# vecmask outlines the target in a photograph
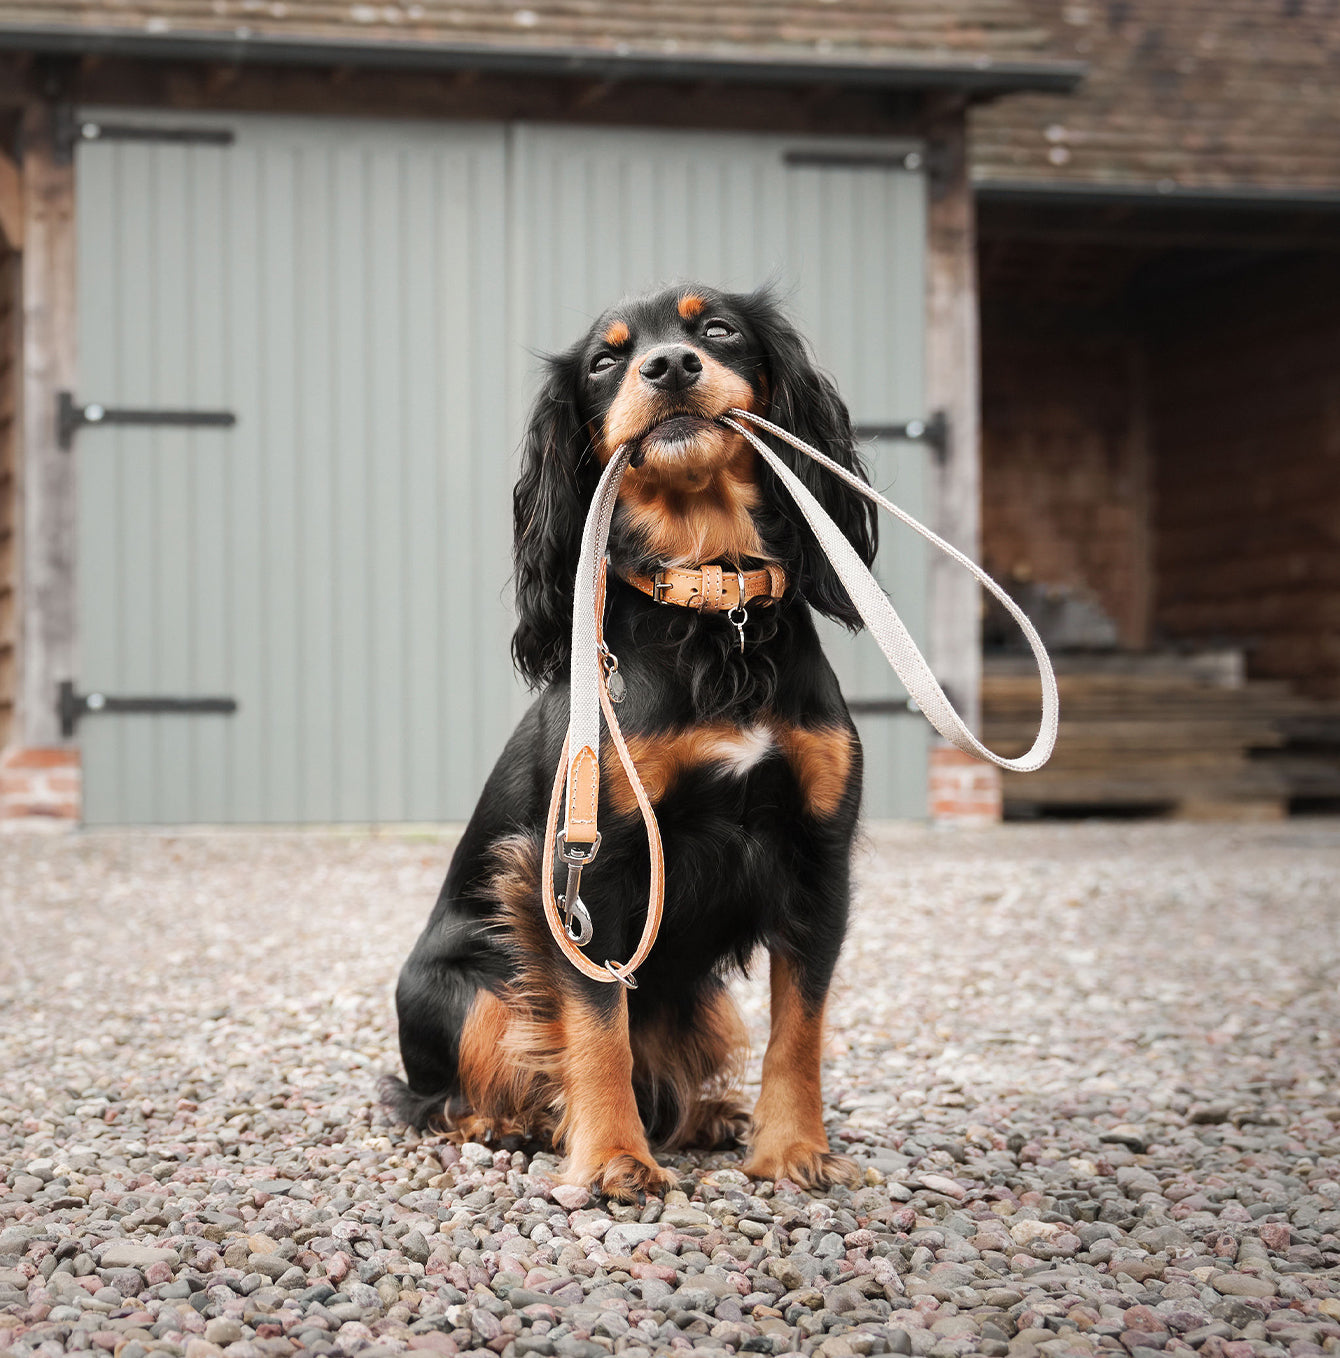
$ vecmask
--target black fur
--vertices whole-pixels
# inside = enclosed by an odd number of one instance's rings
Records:
[[[670,1023],[691,1031],[700,1001],[761,945],[791,959],[808,1002],[822,1004],[844,935],[848,905],[848,861],[860,800],[860,751],[837,681],[820,648],[812,611],[858,626],[857,614],[788,496],[760,463],[757,526],[767,554],[783,565],[792,584],[780,605],[751,610],[745,655],[727,619],[655,603],[611,574],[605,633],[628,689],[618,716],[626,734],[674,732],[711,720],[748,726],[764,720],[848,733],[854,749],[850,776],[836,808],[821,816],[807,806],[794,767],[776,745],[742,775],[710,764],[687,771],[657,806],[668,874],[663,929],[629,996],[630,1024]],[[519,833],[539,843],[567,721],[567,677],[575,563],[581,531],[600,468],[597,443],[615,384],[590,373],[612,317],[631,327],[630,357],[668,336],[683,336],[749,380],[758,409],[850,468],[860,470],[849,416],[831,381],[816,369],[806,344],[766,292],[735,296],[694,287],[708,302],[701,318],[685,323],[675,309],[681,288],[619,304],[579,344],[550,361],[545,385],[533,409],[514,501],[517,627],[512,650],[520,671],[543,690],[508,742],[467,826],[430,920],[402,971],[397,997],[407,1086],[397,1082],[389,1100],[401,1119],[420,1125],[460,1094],[456,1063],[460,1027],[479,987],[501,989],[515,972],[515,952],[491,925],[500,907],[490,884],[497,841]],[[648,857],[640,819],[613,815],[602,793],[603,847],[582,888],[597,931],[587,955],[622,959],[632,953],[645,917]],[[809,486],[867,563],[877,542],[872,508],[839,481],[783,445],[776,449]],[[636,533],[616,514],[610,549],[613,564],[655,569]],[[614,1003],[619,988],[586,982],[555,951],[550,961],[557,982],[577,989],[597,1008]],[[712,317],[724,317],[736,334],[718,343],[704,328]]]

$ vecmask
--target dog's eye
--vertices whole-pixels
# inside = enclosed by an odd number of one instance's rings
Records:
[[[709,321],[706,325],[703,332],[705,337],[718,339],[727,338],[737,333],[733,327],[723,320],[715,319]]]
[[[592,360],[589,371],[593,374],[603,373],[616,365],[616,359],[608,353],[601,353]]]

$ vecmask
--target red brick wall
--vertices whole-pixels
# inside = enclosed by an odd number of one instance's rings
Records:
[[[0,819],[42,818],[60,822],[74,822],[81,814],[81,768],[79,751],[71,747],[56,748],[11,748],[0,754]]]
[[[929,770],[929,798],[931,819],[938,823],[972,826],[993,825],[1003,818],[1001,771],[996,766],[980,761],[952,746],[937,744],[931,748]]]
[[[1297,257],[1217,281],[1180,300],[1151,342],[1150,393],[1156,451],[1156,619],[1159,630],[1171,638],[1207,641],[1234,640],[1248,645],[1249,674],[1292,680],[1304,693],[1340,698],[1340,257]]]
[[[1016,301],[1009,307],[983,310],[982,533],[986,568],[1003,580],[1026,578],[1042,584],[1089,590],[1117,626],[1120,644],[1137,647],[1147,642],[1150,599],[1147,484],[1148,459],[1143,417],[1141,356],[1137,342],[1122,336],[1089,334],[1058,310],[1050,324],[1038,307]]]

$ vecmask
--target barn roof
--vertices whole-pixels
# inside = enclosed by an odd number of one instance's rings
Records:
[[[1045,185],[1062,194],[1100,186],[1112,191],[1238,195],[1247,190],[1323,194],[1340,192],[1340,4],[1335,0],[1024,0],[1037,23],[1052,30],[1051,53],[1089,63],[1081,88],[1072,96],[1023,95],[973,113],[973,172],[984,185]]]
[[[662,79],[698,79],[706,75],[778,83],[816,80],[854,85],[953,85],[985,92],[1072,87],[1083,68],[1054,59],[1047,51],[1048,28],[1035,20],[1022,0],[637,0],[318,0],[0,0],[0,46],[38,50],[311,62],[325,60],[598,75],[653,75]]]

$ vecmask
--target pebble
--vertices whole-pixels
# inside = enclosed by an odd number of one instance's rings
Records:
[[[533,1147],[406,1135],[376,1105],[377,1078],[397,1065],[388,995],[400,962],[441,882],[450,837],[106,833],[7,840],[0,861],[0,936],[23,941],[0,961],[7,1012],[0,1030],[0,1355],[135,1358],[387,1358],[400,1353],[633,1358],[686,1351],[1056,1358],[1198,1352],[1208,1358],[1340,1353],[1340,999],[1317,979],[1340,964],[1333,881],[1340,879],[1340,829],[1323,819],[1268,826],[1037,824],[953,836],[910,827],[871,827],[858,859],[852,929],[831,999],[824,1110],[832,1148],[858,1160],[865,1182],[820,1193],[746,1179],[738,1151],[669,1156],[679,1187],[645,1205],[611,1206],[558,1179],[559,1159]],[[765,974],[736,988],[756,1045],[745,1094],[755,1096],[767,1019]],[[131,940],[154,940],[152,977]]]

